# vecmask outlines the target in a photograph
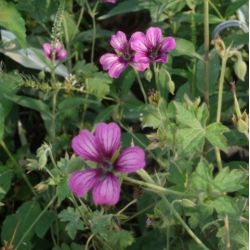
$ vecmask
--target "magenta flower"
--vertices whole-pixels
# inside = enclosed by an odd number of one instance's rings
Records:
[[[67,55],[67,51],[64,49],[59,41],[56,42],[55,53],[55,60],[59,60],[60,61],[66,59]],[[43,50],[44,54],[48,59],[52,60],[53,53],[53,49],[51,44],[49,43],[44,43],[43,46]]]
[[[104,3],[110,3],[114,4],[118,1],[116,0],[103,0]]]
[[[83,159],[95,162],[98,166],[94,169],[87,169],[73,172],[69,179],[69,187],[74,194],[79,197],[84,196],[88,191],[92,190],[92,197],[95,203],[101,205],[114,205],[119,201],[120,195],[120,183],[118,179],[115,175],[116,172],[127,173],[134,172],[145,167],[145,155],[144,150],[137,146],[127,148],[120,151],[121,137],[121,131],[119,127],[116,123],[111,123],[107,124],[102,122],[98,124],[94,134],[85,129],[81,131],[78,135],[73,138],[72,143],[72,147],[75,153]]]
[[[114,78],[118,78],[123,71],[130,65],[139,71],[144,71],[148,66],[147,64],[139,62],[135,62],[134,59],[134,51],[130,48],[130,43],[127,39],[126,35],[122,31],[118,31],[115,35],[112,35],[110,43],[111,45],[114,49],[116,53],[107,53],[101,56],[100,61],[104,70],[107,70],[110,77]]]
[[[176,43],[174,38],[173,37],[169,37],[163,38],[161,29],[157,27],[150,27],[146,32],[146,34],[145,34],[141,32],[136,32],[132,35],[130,40],[131,48],[135,51],[134,60],[136,62],[145,63],[149,66],[150,62],[159,62],[166,63],[167,61],[167,53],[174,49],[176,47]]]

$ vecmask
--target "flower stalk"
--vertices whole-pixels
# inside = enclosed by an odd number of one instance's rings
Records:
[[[204,84],[205,82],[204,95],[205,101],[209,106],[209,0],[204,0],[204,68],[205,66],[204,71],[205,71],[204,76]]]
[[[218,122],[218,124],[221,120],[221,115],[223,98],[224,80],[225,76],[227,60],[228,60],[228,55],[226,50],[224,54],[222,57],[221,73],[220,74],[219,83],[218,98],[217,109],[216,122]],[[220,152],[220,151],[216,146],[215,151],[216,159],[219,170],[220,171],[221,171],[223,167]]]
[[[143,84],[139,75],[138,71],[137,71],[134,69],[136,75],[139,85],[140,88],[144,99],[145,104],[149,104],[148,103],[147,95],[144,89]]]

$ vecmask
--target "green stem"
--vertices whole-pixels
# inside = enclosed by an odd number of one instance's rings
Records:
[[[138,82],[142,93],[144,98],[144,101],[147,105],[148,103],[147,96],[143,86],[143,84],[140,77],[138,72],[134,69]]]
[[[147,187],[154,191],[158,192],[159,196],[160,195],[167,205],[176,218],[186,230],[191,237],[204,249],[209,250],[193,232],[181,217],[179,214],[169,202],[165,196],[164,194],[168,194],[167,193],[176,195],[180,196],[184,196],[186,195],[182,193],[177,191],[171,190],[165,188],[154,184],[154,182],[150,175],[144,170],[141,170],[137,172],[146,182],[139,181],[125,176],[124,179],[137,184],[140,185]]]
[[[40,219],[44,213],[48,210],[48,208],[52,205],[56,198],[56,195],[55,195],[43,210],[36,218],[27,230],[22,236],[18,243],[17,244],[15,248],[16,249],[18,249],[20,247],[24,240],[28,235],[33,228]]]
[[[0,141],[0,144],[5,152],[8,156],[14,165],[19,169],[20,169],[21,173],[21,175],[23,179],[33,194],[34,196],[38,196],[37,195],[31,183],[26,175],[26,174],[23,169],[18,163],[9,150],[7,146],[4,141]]]
[[[51,129],[52,133],[52,143],[55,139],[56,135],[56,108],[57,100],[58,90],[56,90],[53,92],[52,107],[52,131]]]
[[[217,109],[216,122],[220,122],[221,118],[222,105],[223,95],[224,81],[226,69],[227,59],[228,59],[226,54],[223,58],[222,56],[221,74],[220,72],[219,84],[218,97]]]
[[[127,176],[123,176],[123,179],[131,183],[139,185],[149,189],[155,192],[158,192],[166,194],[170,194],[183,197],[190,197],[194,198],[196,196],[189,194],[185,194],[181,192],[173,190],[168,189],[158,185],[151,183],[149,183],[142,181],[131,178]]]
[[[217,7],[215,5],[211,0],[209,0],[209,3],[214,10],[217,14],[219,17],[220,18],[223,20],[224,20],[224,18]]]
[[[155,63],[153,63],[153,67],[154,71],[155,82],[156,88],[159,92],[161,94],[159,83],[159,71],[157,67],[157,64]]]
[[[97,6],[98,8],[99,1],[97,1],[92,11],[88,2],[88,0],[86,0],[86,4],[90,17],[91,15],[92,23],[92,38],[91,55],[91,63],[95,62],[94,61],[95,41],[96,43],[96,19],[95,21]]]
[[[169,208],[171,212],[180,223],[187,232],[200,247],[205,250],[210,250],[205,245],[195,234],[182,218],[172,205],[170,203],[167,198],[163,195],[161,195],[161,196],[166,204]]]
[[[226,67],[227,62],[228,58],[226,53],[222,58],[222,63],[220,76],[219,81],[218,99],[217,109],[216,122],[218,122],[219,123],[221,119],[222,103],[223,99],[223,94],[224,82]],[[220,171],[221,171],[223,167],[220,152],[220,151],[216,146],[215,151],[216,159],[219,170]]]
[[[209,0],[204,0],[204,72],[204,84],[205,82],[204,95],[205,101],[209,106]]]

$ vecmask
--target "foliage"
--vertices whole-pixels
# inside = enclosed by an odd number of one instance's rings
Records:
[[[246,0],[117,0],[115,4],[97,0],[8,0],[0,0],[0,25],[1,31],[0,54],[0,183],[1,249],[27,250],[31,249],[75,250],[84,249],[112,250],[163,249],[184,250],[212,249],[243,250],[248,249],[248,108],[248,33],[248,4]],[[122,148],[137,144],[145,150],[147,164],[145,168],[132,175],[118,174],[122,185],[120,201],[114,206],[99,206],[94,204],[90,194],[78,198],[69,189],[68,180],[73,171],[95,167],[94,163],[82,159],[74,154],[71,147],[71,139],[82,129],[93,131],[99,122],[116,122],[122,129]],[[109,42],[112,35],[120,30],[129,36],[136,31],[144,31],[153,26],[162,29],[164,37],[171,36],[176,40],[176,48],[167,54],[167,64],[156,63],[143,72],[138,72],[129,65],[117,79],[112,79],[100,65],[100,56],[112,51]],[[67,59],[59,61],[43,56],[42,45],[49,42],[55,48],[57,39],[67,51]]]

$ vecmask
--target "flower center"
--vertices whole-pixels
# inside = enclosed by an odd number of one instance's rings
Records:
[[[161,49],[161,45],[159,45],[159,46],[151,48],[148,52],[148,57],[152,60],[156,60],[158,58],[160,49]]]
[[[112,162],[108,160],[104,160],[101,165],[101,167],[104,175],[105,174],[111,172],[112,172],[113,168],[113,163]]]

